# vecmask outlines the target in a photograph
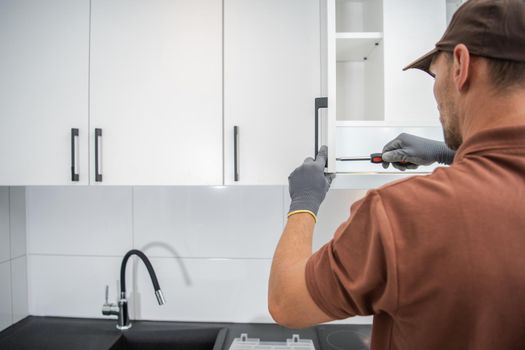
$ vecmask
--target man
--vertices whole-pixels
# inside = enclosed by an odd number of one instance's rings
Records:
[[[423,165],[435,160],[445,163],[453,161],[450,167],[439,167],[429,176],[415,176],[372,190],[361,200],[352,205],[350,218],[340,226],[331,241],[312,255],[312,237],[318,209],[334,175],[324,174],[327,147],[322,147],[316,160],[308,159],[289,176],[291,204],[288,220],[273,260],[269,289],[269,310],[276,321],[284,326],[296,328],[357,315],[374,315],[371,349],[477,349],[525,349],[525,0],[470,0],[458,9],[444,35],[432,51],[408,67],[421,69],[435,78],[434,90],[447,147],[403,134],[384,148],[384,159],[389,162],[410,161]]]

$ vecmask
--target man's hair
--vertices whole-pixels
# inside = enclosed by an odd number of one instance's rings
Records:
[[[504,90],[515,88],[525,88],[525,62],[521,62],[506,60],[488,58],[489,76],[495,87]]]
[[[482,57],[487,60],[489,77],[495,88],[502,91],[517,88],[525,88],[525,62],[514,61]],[[451,52],[443,51],[449,62],[453,61],[453,55]]]

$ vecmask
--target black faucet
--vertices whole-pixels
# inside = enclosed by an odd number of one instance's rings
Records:
[[[120,273],[120,298],[117,305],[113,303],[108,303],[108,286],[106,286],[106,301],[103,306],[102,313],[104,315],[114,315],[118,316],[117,325],[117,329],[124,330],[131,328],[131,324],[129,319],[128,302],[126,296],[126,288],[125,275],[127,262],[132,255],[137,255],[144,263],[149,273],[155,292],[156,297],[159,304],[160,305],[166,304],[154,270],[149,260],[145,254],[139,250],[129,250],[124,257],[122,261]]]

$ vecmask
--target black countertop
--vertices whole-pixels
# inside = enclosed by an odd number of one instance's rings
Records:
[[[73,350],[108,350],[119,341],[122,332],[115,328],[116,320],[73,318],[45,317],[29,316],[0,333],[0,350],[58,350],[62,349]],[[369,349],[371,325],[322,325],[315,327],[298,330],[288,329],[275,324],[210,323],[198,322],[169,322],[147,321],[134,321],[131,329],[124,332],[159,331],[172,331],[205,328],[227,329],[221,334],[226,337],[222,350],[228,350],[234,339],[239,337],[243,333],[247,333],[250,338],[259,338],[263,341],[276,341],[283,342],[294,334],[299,334],[301,338],[312,339],[316,350],[362,350]]]

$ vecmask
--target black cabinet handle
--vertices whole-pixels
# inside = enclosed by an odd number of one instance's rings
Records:
[[[102,157],[101,153],[102,151],[101,147],[102,133],[102,129],[96,127],[95,132],[95,181],[98,182],[102,182],[102,163],[101,165]]]
[[[234,180],[235,182],[239,181],[239,163],[238,165],[239,157],[239,128],[238,126],[234,126]]]
[[[78,165],[78,145],[79,129],[77,128],[71,128],[71,181],[76,182],[80,181],[79,180]]]
[[[318,97],[320,98],[315,98],[315,145],[314,158],[317,156],[319,148],[319,109],[324,108],[328,108],[328,98],[326,97]]]

